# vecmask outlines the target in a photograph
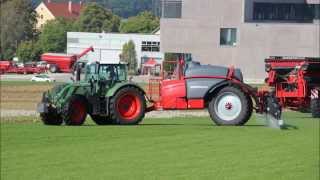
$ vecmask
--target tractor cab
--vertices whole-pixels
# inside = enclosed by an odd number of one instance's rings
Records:
[[[126,64],[100,64],[99,62],[95,62],[93,63],[88,64],[85,66],[84,75],[84,81],[88,82],[91,81],[107,81],[118,82],[122,82],[127,80],[127,69]]]

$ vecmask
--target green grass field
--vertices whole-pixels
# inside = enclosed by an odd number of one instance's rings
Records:
[[[309,118],[310,114],[286,112],[284,117],[292,127],[282,131],[261,126],[261,122],[252,119],[248,125],[243,127],[221,127],[213,126],[209,118],[146,119],[142,125],[129,127],[111,126],[96,126],[89,120],[83,127],[51,127],[45,126],[38,122],[30,122],[35,118],[25,117],[18,118],[20,123],[1,121],[1,180],[36,179],[42,180],[51,179],[146,179],[171,179],[175,180],[182,179],[253,180],[319,180],[319,120]]]

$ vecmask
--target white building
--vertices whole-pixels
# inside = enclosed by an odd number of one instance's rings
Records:
[[[119,62],[120,60],[120,55],[122,52],[123,45],[131,40],[134,42],[136,50],[138,63],[140,69],[141,64],[152,58],[158,61],[159,63],[163,60],[164,56],[160,51],[160,35],[148,34],[128,34],[106,33],[93,33],[71,32],[67,32],[67,54],[77,54],[86,48],[93,46],[95,51],[88,54],[82,58],[89,61],[98,61],[102,63]]]

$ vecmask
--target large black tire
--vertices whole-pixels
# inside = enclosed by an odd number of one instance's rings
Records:
[[[51,73],[57,73],[59,70],[58,66],[56,65],[50,65],[49,70]]]
[[[63,122],[62,117],[57,113],[56,112],[56,111],[51,108],[49,108],[49,112],[47,113],[40,113],[40,117],[42,121],[45,125],[53,125],[58,126],[62,124]]]
[[[108,117],[101,116],[97,115],[90,115],[92,120],[98,125],[110,125],[115,123]]]
[[[315,118],[320,118],[320,98],[316,98],[318,99],[312,99],[311,102],[311,109],[312,117]]]
[[[211,119],[218,125],[231,126],[241,126],[245,124],[250,118],[252,114],[253,108],[252,101],[249,95],[247,95],[237,87],[227,86],[229,87],[222,88],[211,100],[208,108]]]
[[[110,116],[113,122],[117,124],[124,125],[136,125],[140,123],[143,119],[145,115],[146,103],[146,101],[142,92],[138,89],[134,87],[125,87],[117,92],[114,97],[111,98],[110,103]]]
[[[69,106],[63,115],[63,121],[64,121],[66,125],[75,126],[80,126],[85,122],[87,115],[88,110],[87,106],[87,102],[84,97],[78,96],[74,96],[70,98]]]

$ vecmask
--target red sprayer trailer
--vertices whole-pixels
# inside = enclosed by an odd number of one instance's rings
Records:
[[[311,111],[313,116],[319,118],[320,116],[320,97],[319,99],[320,91],[320,58],[311,58],[289,57],[271,57],[265,60],[266,66],[266,72],[268,72],[268,77],[266,81],[268,85],[274,88],[275,94],[279,101],[282,107],[286,107],[294,110],[305,111]]]
[[[88,52],[93,51],[93,47],[89,47],[79,54],[70,54],[52,53],[48,53],[42,54],[41,59],[43,61],[47,62],[49,65],[49,71],[53,73],[61,72],[65,72],[68,73],[72,71],[74,64],[76,61],[88,53]]]
[[[217,125],[243,125],[249,120],[253,111],[259,114],[264,114],[268,125],[272,127],[284,127],[284,123],[281,118],[282,110],[273,93],[266,90],[259,90],[248,85],[243,82],[242,70],[231,67],[227,68],[218,66],[202,65],[197,62],[190,62],[186,63],[182,60],[170,62],[176,64],[173,72],[167,72],[163,71],[161,78],[150,79],[147,94],[149,100],[153,105],[148,108],[147,112],[158,110],[173,110],[208,109],[211,118]],[[165,67],[166,65],[161,66]]]

